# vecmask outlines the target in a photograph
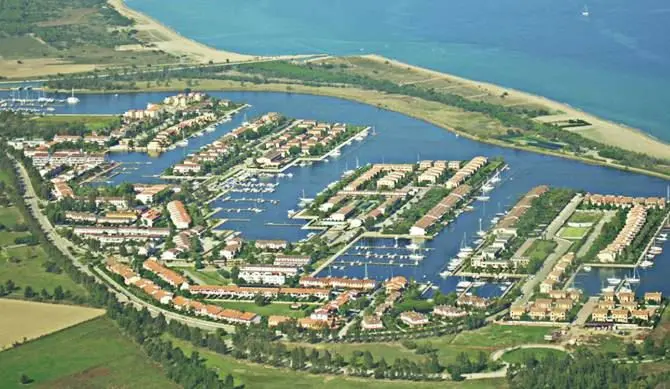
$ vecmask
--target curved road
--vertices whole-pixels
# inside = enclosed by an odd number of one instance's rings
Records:
[[[131,302],[137,309],[145,308],[154,316],[162,313],[168,321],[175,320],[192,327],[197,327],[207,330],[214,330],[220,328],[224,329],[228,331],[234,330],[234,326],[222,323],[211,322],[172,312],[148,303],[140,299],[128,291],[105,274],[97,271],[93,271],[71,253],[70,249],[75,249],[75,246],[69,241],[60,236],[46,216],[42,213],[39,206],[40,202],[33,187],[26,169],[21,163],[11,156],[14,161],[25,189],[24,199],[31,212],[47,236],[60,251],[71,260],[75,267],[84,273],[96,279],[96,281],[107,286],[110,291],[114,293],[120,302]]]
[[[521,349],[551,349],[564,352],[569,354],[569,351],[563,346],[551,344],[527,344],[523,345],[513,346],[497,350],[491,354],[490,358],[493,362],[499,360],[503,355],[508,352]],[[509,363],[503,361],[504,366],[498,370],[490,372],[463,374],[464,378],[469,380],[478,379],[503,378],[506,377]]]

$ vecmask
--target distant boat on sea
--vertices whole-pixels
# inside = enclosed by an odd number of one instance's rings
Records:
[[[582,16],[587,17],[590,15],[588,8],[588,7],[589,6],[585,5],[582,11]]]

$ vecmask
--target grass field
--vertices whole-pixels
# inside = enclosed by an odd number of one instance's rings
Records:
[[[22,288],[26,286],[30,286],[35,290],[39,292],[42,288],[46,288],[48,292],[53,292],[54,288],[59,285],[65,290],[69,290],[76,294],[85,295],[85,289],[71,280],[67,274],[63,273],[58,274],[46,272],[43,265],[47,259],[45,253],[41,247],[37,246],[21,246],[23,247],[7,248],[0,249],[0,283],[4,283],[8,280],[12,280],[16,285]],[[23,295],[23,289],[13,292],[17,295]],[[2,235],[7,233],[0,233]]]
[[[507,388],[505,379],[478,380],[459,382],[451,382],[447,381],[438,383],[430,382],[390,381],[383,381],[368,379],[347,378],[338,376],[315,375],[283,369],[278,369],[239,361],[231,357],[220,355],[204,349],[196,349],[189,343],[175,339],[174,343],[179,346],[187,354],[193,351],[198,351],[201,357],[205,358],[208,366],[218,369],[222,377],[230,372],[236,378],[236,385],[242,385],[246,388],[281,389],[310,389],[314,388],[325,389],[415,389],[433,388],[456,389],[489,389]]]
[[[211,300],[214,304],[227,308],[256,313],[263,316],[276,315],[280,315],[298,318],[305,316],[305,310],[294,310],[290,309],[290,304],[276,303],[272,303],[262,306],[257,305],[252,301],[221,301]]]
[[[474,359],[480,351],[488,355],[498,349],[528,343],[544,343],[543,337],[554,329],[526,326],[502,326],[494,325],[473,331],[469,331],[456,335],[451,335],[414,340],[419,345],[429,344],[436,351],[441,364],[445,366],[454,362],[460,353],[464,352]],[[398,358],[405,358],[416,361],[421,361],[425,359],[425,355],[420,355],[405,347],[399,342],[389,342],[387,343],[348,343],[326,344],[288,344],[289,347],[299,345],[306,348],[327,349],[339,353],[346,359],[350,358],[354,351],[369,351],[375,359],[385,358],[389,363]]]
[[[602,216],[602,212],[591,212],[588,211],[584,212],[576,212],[569,218],[568,222],[579,223],[594,223],[598,221]]]
[[[473,331],[469,331],[458,334],[450,344],[465,346],[480,346],[500,348],[529,343],[544,343],[544,336],[557,329],[552,327],[518,326],[498,325],[492,325]]]
[[[554,355],[559,358],[565,356],[565,353],[561,351],[553,349],[537,348],[532,349],[521,349],[513,350],[504,354],[501,359],[509,363],[522,363],[530,357],[534,357],[535,359],[542,360],[550,355]]]
[[[10,206],[11,207],[0,207],[0,224],[8,228],[12,229],[18,224],[23,223],[23,218],[20,212],[14,207]]]
[[[167,379],[159,366],[152,363],[139,347],[123,335],[110,319],[99,318],[47,336],[16,348],[0,353],[0,387],[4,389],[25,388],[25,387],[51,389],[80,388],[93,389],[112,388],[175,389],[179,387]],[[27,375],[35,381],[28,386],[19,384],[20,373]]]
[[[533,243],[525,252],[524,255],[530,258],[531,261],[536,260],[543,260],[547,258],[551,254],[555,248],[557,244],[553,241],[537,239]]]
[[[231,280],[223,277],[216,271],[211,271],[197,270],[192,267],[176,267],[174,268],[180,270],[188,276],[199,279],[208,285],[227,285],[231,283]]]
[[[42,125],[55,124],[61,125],[62,124],[71,124],[69,125],[81,124],[85,125],[89,130],[94,131],[104,128],[114,127],[120,125],[120,120],[118,116],[112,115],[53,115],[49,116],[43,116],[34,118],[35,121]]]
[[[580,227],[571,227],[567,226],[560,229],[559,236],[565,239],[574,240],[582,239],[586,235],[590,228]]]
[[[50,304],[8,299],[0,299],[0,329],[0,349],[7,348],[15,342],[26,339],[30,340],[83,322],[104,314],[104,310],[77,306]]]

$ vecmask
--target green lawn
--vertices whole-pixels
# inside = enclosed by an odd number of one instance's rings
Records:
[[[30,233],[28,232],[13,232],[3,231],[1,232],[0,233],[0,247],[6,247],[10,246],[15,245],[15,239],[21,237],[26,237],[30,235]]]
[[[414,340],[417,345],[425,345],[430,342],[431,347],[436,351],[441,364],[445,366],[454,362],[460,353],[464,352],[474,359],[480,351],[488,355],[498,349],[528,343],[544,343],[544,336],[554,329],[550,328],[523,326],[507,326],[491,325],[475,331],[468,331],[455,335],[440,336]],[[299,343],[301,344],[288,343],[289,347],[299,345],[308,349],[315,348],[320,350],[325,349],[339,353],[346,359],[350,358],[354,351],[369,351],[373,356],[377,360],[383,357],[389,363],[398,358],[405,358],[416,361],[424,361],[425,355],[416,354],[414,350],[407,349],[399,342],[390,342],[386,343],[359,343],[311,344]]]
[[[257,305],[252,301],[222,301],[210,300],[215,304],[226,308],[239,310],[242,311],[253,312],[262,316],[276,315],[280,315],[298,318],[305,316],[305,311],[301,309],[299,310],[293,310],[289,308],[291,304],[277,303],[272,303],[262,306]]]
[[[509,363],[522,363],[528,359],[529,357],[533,357],[538,360],[541,360],[545,358],[550,355],[554,355],[559,358],[565,356],[564,352],[559,350],[544,348],[537,348],[535,349],[521,349],[513,350],[504,354],[502,357],[503,360]]]
[[[230,373],[236,378],[236,385],[242,385],[246,388],[281,389],[310,389],[314,388],[325,389],[414,389],[433,388],[456,389],[489,389],[508,388],[505,379],[485,380],[478,380],[459,382],[446,381],[437,383],[433,382],[387,381],[368,379],[361,379],[337,376],[316,375],[300,372],[296,372],[286,369],[278,369],[239,361],[231,357],[217,354],[202,348],[198,348],[199,355],[205,358],[208,366],[218,369],[219,373],[222,377]],[[174,344],[180,347],[187,355],[196,349],[189,343],[178,340],[173,340]]]
[[[0,283],[4,283],[10,279],[18,286],[22,289],[15,292],[18,296],[23,294],[23,287],[30,286],[35,290],[39,292],[42,288],[46,288],[49,292],[53,292],[54,288],[59,285],[65,290],[69,290],[76,294],[85,295],[86,291],[82,286],[72,281],[66,273],[50,273],[45,271],[43,264],[46,260],[46,255],[42,248],[38,246],[24,246],[14,248],[0,249]]]
[[[84,124],[88,130],[95,131],[104,128],[120,126],[120,120],[118,116],[106,115],[51,115],[49,116],[36,117],[34,120],[40,124],[46,125],[79,124]]]
[[[191,273],[198,277],[202,281],[209,285],[227,285],[231,283],[231,280],[223,277],[216,271],[209,271],[197,270],[192,267],[175,267],[188,275]]]
[[[23,218],[20,212],[14,207],[10,206],[11,207],[0,207],[0,224],[8,228],[12,229],[18,224],[23,223]]]
[[[499,348],[507,347],[529,343],[545,343],[544,336],[557,329],[553,327],[519,326],[497,325],[490,325],[478,330],[464,332],[457,335],[451,343],[452,345],[471,346],[479,346]]]
[[[525,251],[524,256],[529,257],[531,261],[536,260],[543,260],[547,258],[551,254],[555,248],[557,244],[553,241],[548,240],[536,239],[529,248]]]
[[[565,226],[560,231],[559,236],[565,239],[582,239],[586,235],[590,228],[578,227],[573,227]]]
[[[23,388],[42,388],[47,389],[84,388],[88,389],[107,388],[117,388],[170,389],[179,387],[166,378],[160,366],[153,364],[137,345],[123,335],[111,320],[103,317],[70,328],[0,353],[0,387],[4,389]],[[35,381],[29,385],[20,385],[19,380],[20,374],[25,374]]]
[[[602,212],[590,212],[576,212],[569,218],[568,222],[579,223],[594,223],[598,221],[602,216]]]

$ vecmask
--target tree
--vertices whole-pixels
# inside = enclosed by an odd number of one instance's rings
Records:
[[[58,301],[63,300],[65,296],[63,290],[63,289],[59,284],[54,290],[54,299]]]
[[[29,299],[33,298],[36,294],[32,288],[31,286],[26,286],[24,289],[24,297]]]
[[[21,374],[19,380],[20,384],[25,385],[32,383],[34,381],[29,376],[25,374]]]

